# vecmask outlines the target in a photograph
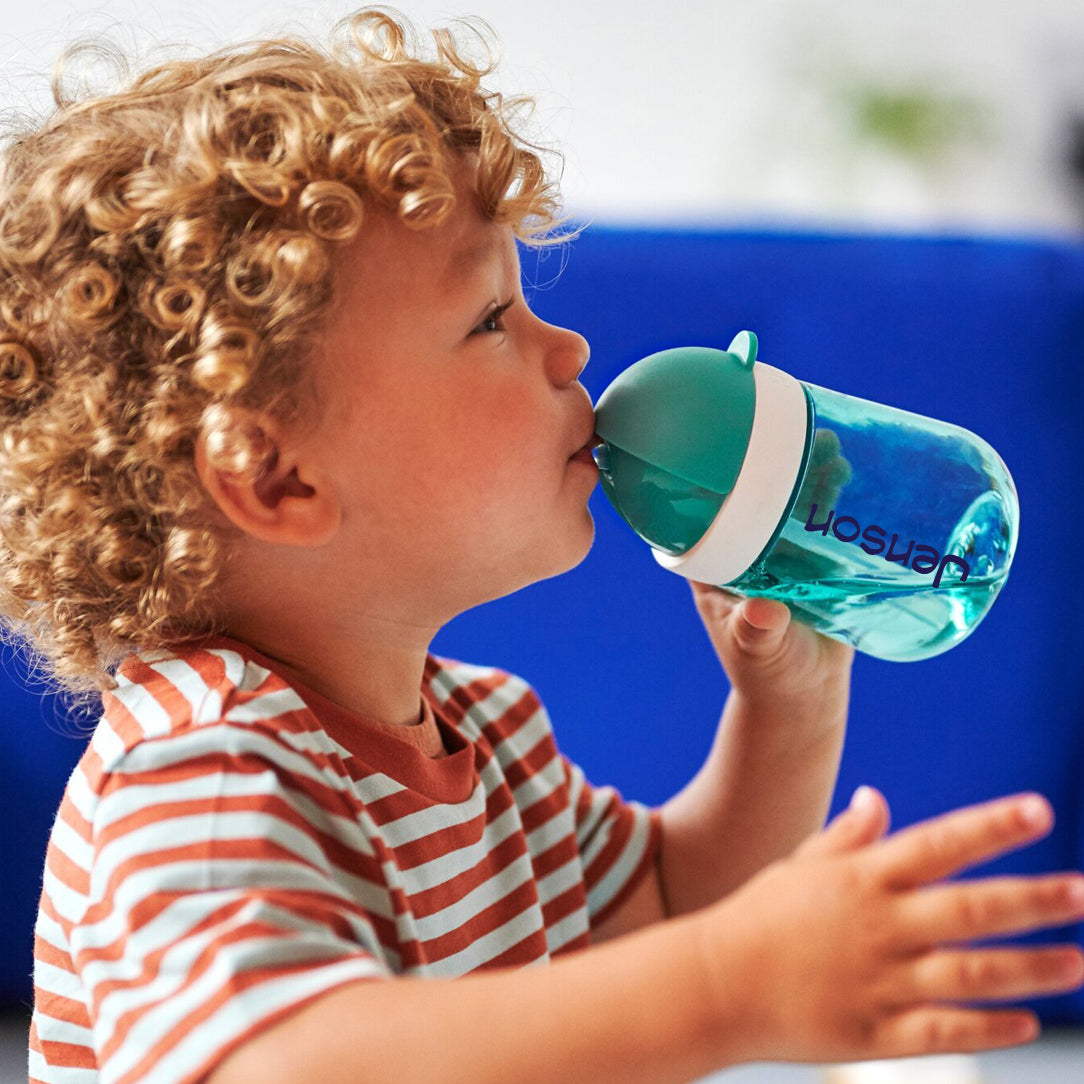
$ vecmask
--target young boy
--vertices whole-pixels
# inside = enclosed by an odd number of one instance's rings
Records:
[[[1035,1036],[1032,1014],[963,1004],[1075,989],[1084,975],[1079,948],[967,949],[966,942],[1084,917],[1084,877],[933,883],[1049,831],[1050,806],[1028,794],[957,812],[888,837],[885,799],[868,789],[820,833],[839,765],[853,651],[790,621],[786,606],[694,585],[693,598],[732,685],[711,757],[687,788],[658,810],[620,799],[561,755],[537,694],[515,675],[431,655],[433,635],[457,613],[578,565],[592,544],[592,404],[577,379],[589,356],[582,336],[539,320],[524,304],[515,242],[554,224],[555,198],[535,156],[446,34],[432,62],[410,56],[403,27],[388,15],[362,11],[346,22],[360,44],[354,56],[284,41],[162,66],[111,97],[70,104],[8,148],[3,179],[0,487],[3,613],[69,690],[99,688],[105,711],[66,790],[49,844],[36,938],[30,1078],[45,1082],[630,1081],[681,1081],[746,1060],[841,1060],[1011,1045]]]

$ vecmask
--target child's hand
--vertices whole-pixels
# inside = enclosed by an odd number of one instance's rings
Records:
[[[803,623],[791,620],[790,610],[782,601],[757,597],[744,598],[722,588],[690,580],[695,606],[732,687],[751,702],[779,703],[789,698],[806,697],[820,686],[839,690],[847,685],[855,652],[853,647],[822,635]]]
[[[727,898],[697,914],[701,949],[719,1019],[720,1043],[739,1035],[738,1060],[843,1061],[977,1050],[1020,1044],[1036,1036],[1035,1015],[1021,1010],[968,1008],[966,1002],[1027,998],[1074,990],[1084,983],[1084,954],[1078,946],[972,948],[964,942],[1072,923],[1084,916],[1084,878],[1079,874],[997,878],[936,884],[943,878],[1044,836],[1053,822],[1049,804],[1033,795],[1003,799],[949,813],[883,839],[889,811],[880,793],[867,791],[867,801],[856,803],[787,858],[768,867]]]

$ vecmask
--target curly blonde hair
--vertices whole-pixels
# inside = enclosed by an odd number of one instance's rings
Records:
[[[200,483],[193,464],[196,441],[204,436],[212,463],[240,473],[256,472],[266,454],[259,429],[244,421],[246,408],[257,408],[286,424],[304,424],[318,408],[306,364],[333,299],[332,259],[336,247],[353,239],[368,214],[391,214],[416,230],[443,222],[454,205],[453,164],[464,153],[477,157],[477,195],[486,214],[532,246],[562,243],[557,184],[548,179],[539,152],[557,153],[527,140],[512,123],[531,97],[504,98],[479,84],[496,66],[483,20],[463,21],[486,46],[487,64],[471,63],[449,29],[432,30],[437,56],[421,58],[410,22],[393,9],[364,8],[334,24],[330,49],[294,38],[263,40],[153,67],[108,95],[66,98],[59,80],[70,46],[57,63],[51,83],[56,109],[43,121],[9,134],[0,167],[0,622],[48,682],[82,705],[115,686],[114,668],[125,655],[219,629],[213,599],[231,529]]]

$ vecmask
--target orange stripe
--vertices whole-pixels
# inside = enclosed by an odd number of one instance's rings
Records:
[[[82,1001],[66,997],[62,995],[38,989],[35,998],[35,1007],[47,1016],[86,1027],[90,1027],[90,1022],[85,1005]]]
[[[469,848],[477,844],[482,839],[486,823],[491,823],[493,818],[480,811],[476,816],[459,824],[450,824],[418,838],[404,843],[394,849],[396,866],[403,870],[410,870],[435,858]]]
[[[299,830],[311,839],[333,863],[355,871],[356,867],[374,866],[372,857],[355,850],[342,840],[318,827],[280,794],[270,791],[248,795],[232,795],[228,792],[216,797],[157,802],[146,806],[110,824],[99,832],[99,849],[124,838],[130,833],[149,826],[168,823],[172,818],[237,813],[255,813],[265,815]],[[190,844],[197,855],[200,844]],[[163,794],[169,794],[169,788],[162,787]],[[255,774],[246,769],[242,774]]]
[[[515,789],[525,781],[543,771],[557,755],[557,750],[551,734],[547,733],[519,758],[510,764],[505,770],[506,781],[510,788]]]
[[[45,940],[38,934],[34,935],[34,960],[75,974],[70,955],[67,952]]]
[[[638,886],[643,876],[649,875],[654,863],[656,854],[661,844],[662,819],[661,810],[654,808],[650,811],[649,824],[649,839],[643,855],[621,888],[607,904],[596,914],[591,919],[592,926],[596,926],[617,910],[625,900]]]
[[[71,798],[68,789],[66,788],[59,807],[58,817],[87,843],[91,843],[93,837],[92,826],[80,813]]]
[[[410,897],[411,911],[418,918],[430,917],[449,907],[453,906],[487,881],[505,871],[507,867],[527,853],[524,837],[517,833],[513,833],[490,851],[473,867],[430,889],[419,891]]]
[[[89,876],[86,870],[63,852],[54,840],[50,839],[47,845],[46,860],[46,866],[50,873],[68,888],[85,897],[89,890]]]
[[[170,764],[139,772],[128,771],[111,777],[100,792],[103,799],[127,786],[162,787],[162,794],[168,794],[171,786],[198,778],[211,777],[227,773],[252,777],[271,772],[277,783],[264,792],[271,793],[276,789],[304,794],[325,811],[343,816],[355,814],[339,791],[330,785],[295,772],[255,752],[247,752],[238,755],[216,750],[189,756]],[[104,841],[127,832],[133,817],[137,826],[148,820],[143,810],[138,810],[111,824],[100,832],[98,838]],[[161,808],[156,802],[153,808]]]
[[[537,885],[529,879],[454,930],[423,942],[426,957],[431,961],[436,961],[463,951],[479,940],[538,902]]]
[[[603,847],[585,867],[585,879],[587,892],[591,891],[605,876],[622,855],[631,836],[633,824],[633,815],[631,810],[620,808],[615,799],[610,799],[605,808],[605,813],[599,822],[599,827],[609,822],[611,826],[609,837]]]
[[[542,908],[546,928],[552,928],[587,902],[582,882],[577,882],[564,892],[547,902]]]
[[[496,957],[483,963],[473,971],[480,972],[501,968],[518,967],[525,966],[546,955],[546,940],[544,931],[538,930],[514,945],[510,947]]]
[[[537,878],[542,879],[579,856],[578,847],[574,834],[568,833],[534,858],[534,870]]]
[[[180,986],[169,995],[171,999],[179,997],[213,965],[221,952],[229,945],[254,939],[284,934],[282,928],[268,921],[250,920],[241,925],[224,931],[205,945],[185,975]],[[140,974],[124,980],[112,980],[101,983],[95,988],[93,1010],[95,1017],[100,1013],[102,1001],[111,993],[121,990],[145,988],[159,974],[161,959],[175,946],[168,944],[148,955]],[[156,1004],[136,1006],[118,1018],[114,1032],[102,1052],[103,1059],[107,1059],[124,1039],[131,1026]],[[214,926],[228,922],[252,902],[248,898],[218,909],[191,932],[192,937]],[[313,917],[341,937],[347,937],[346,924],[331,906],[325,906],[321,916],[309,901],[308,916]],[[258,968],[242,974],[252,973],[267,978],[292,969],[294,964],[284,967]],[[344,950],[341,957],[372,956],[359,945],[353,951]],[[290,900],[280,900],[276,894],[271,901],[297,913],[299,908],[296,902],[290,907]],[[309,963],[297,966],[311,967],[317,964]],[[285,931],[288,940],[294,931]],[[233,976],[230,981],[236,981],[240,976]],[[319,966],[326,961],[321,957]]]
[[[41,1040],[40,1052],[50,1066],[65,1068],[95,1069],[98,1064],[92,1048],[82,1044],[49,1040]]]
[[[209,839],[197,846],[190,845],[160,850],[148,855],[140,855],[121,862],[113,872],[106,887],[103,898],[92,903],[83,919],[86,925],[100,922],[111,914],[114,895],[121,883],[133,873],[181,862],[201,861],[212,862],[217,860],[284,861],[297,866],[312,869],[326,877],[324,871],[286,848],[263,838],[253,839],[223,840]],[[128,933],[140,927],[131,925],[135,912],[134,908],[127,916]]]
[[[70,937],[72,927],[72,923],[60,915],[56,909],[54,903],[45,890],[43,890],[39,902],[39,910],[60,927],[65,937]]]
[[[212,998],[207,1001],[167,1038],[155,1045],[128,1074],[118,1080],[117,1084],[134,1084],[145,1079],[153,1079],[152,1069],[162,1057],[177,1046],[181,1041],[217,1012],[226,1001],[252,986],[264,981],[268,976],[255,973],[246,973],[231,984],[225,986]],[[359,980],[356,976],[341,980],[333,986],[306,996],[254,1023],[240,1035],[234,1036],[217,1048],[208,1047],[208,1053],[221,1056],[240,1045],[258,1029],[268,1026],[335,988]],[[197,1071],[179,1084],[186,1084],[202,1078],[213,1061],[209,1057]],[[302,972],[311,969],[311,965],[302,964],[283,968],[276,972],[276,976]],[[329,966],[337,961],[333,958],[321,962],[321,966]],[[385,981],[381,975],[359,981]]]

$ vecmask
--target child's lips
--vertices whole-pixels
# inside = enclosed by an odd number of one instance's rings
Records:
[[[569,458],[570,460],[583,463],[597,470],[598,467],[593,454],[595,449],[603,443],[596,433],[579,451]]]
[[[590,437],[579,450],[578,450],[569,458],[580,458],[585,456],[593,462],[593,457],[592,453],[597,446],[603,443],[602,438],[599,437],[597,433],[593,433]]]

